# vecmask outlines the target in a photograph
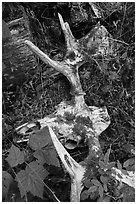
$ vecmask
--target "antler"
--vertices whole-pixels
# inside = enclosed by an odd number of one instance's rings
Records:
[[[110,118],[107,111],[106,107],[100,108],[92,106],[90,107],[87,106],[84,99],[84,92],[82,89],[78,72],[78,68],[88,60],[87,55],[92,52],[95,56],[99,54],[105,55],[111,51],[112,51],[112,44],[109,44],[110,40],[108,36],[109,35],[105,28],[97,24],[93,30],[83,38],[79,40],[75,39],[71,31],[68,23],[64,22],[62,16],[58,14],[61,26],[64,33],[67,49],[67,51],[63,61],[55,61],[51,59],[31,42],[26,40],[25,43],[29,46],[31,50],[39,56],[43,62],[47,63],[55,69],[65,75],[68,79],[71,85],[72,100],[68,102],[63,101],[57,106],[56,111],[52,114],[44,118],[31,123],[27,123],[23,125],[16,129],[18,133],[26,135],[31,134],[31,130],[38,125],[40,130],[47,125],[49,127],[49,131],[54,145],[61,160],[69,174],[71,178],[71,200],[76,202],[80,201],[80,194],[83,188],[82,184],[82,180],[88,167],[88,162],[91,162],[91,157],[96,161],[95,168],[97,163],[102,155],[102,151],[100,145],[98,137],[110,124]],[[84,164],[83,166],[77,163],[69,154],[65,149],[58,139],[60,137],[60,133],[66,140],[72,139],[76,141],[77,146],[82,139],[88,143],[89,149],[89,153],[88,157],[84,160]],[[115,168],[113,168],[110,174],[114,178],[123,182],[131,186],[135,186],[132,183],[132,178],[134,181],[134,175],[126,175],[121,171]]]
[[[49,128],[48,126],[50,134],[54,145],[57,152],[61,160],[65,167],[67,172],[69,173],[71,180],[71,202],[79,202],[80,200],[80,195],[83,188],[82,182],[83,176],[84,178],[84,174],[86,170],[86,169],[76,162],[70,155],[59,141],[57,137],[50,126]]]
[[[59,141],[57,137],[51,127],[47,127],[49,128],[50,135],[51,137],[56,150],[61,160],[70,176],[71,180],[71,202],[79,202],[80,200],[80,195],[83,188],[82,181],[83,179],[84,181],[84,176],[87,170],[87,166],[83,166],[77,163],[70,155]],[[110,172],[110,176],[114,177],[117,180],[126,184],[131,187],[135,188],[135,176],[134,172],[130,171],[128,171],[125,173],[121,171],[121,170],[114,167],[113,167]]]

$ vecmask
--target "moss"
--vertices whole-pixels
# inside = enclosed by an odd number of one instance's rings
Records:
[[[86,131],[86,127],[85,129],[84,124],[76,123],[73,128],[73,132],[78,136],[81,136],[81,139],[85,139]]]
[[[87,117],[77,116],[76,121],[76,123],[80,123],[84,125],[86,125],[86,126],[91,128],[92,126],[92,122],[89,117],[90,116]]]
[[[71,121],[75,119],[75,115],[71,113],[67,112],[64,113],[66,120]]]

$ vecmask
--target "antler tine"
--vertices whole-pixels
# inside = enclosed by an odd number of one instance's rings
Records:
[[[68,50],[73,48],[75,44],[75,40],[76,41],[71,31],[69,24],[66,22],[65,23],[61,15],[61,14],[58,13],[58,15],[61,26],[62,29],[64,34],[67,46],[67,48]]]
[[[65,31],[66,30],[64,21],[60,13],[58,13],[59,20],[61,25],[61,27],[64,33]]]
[[[51,137],[52,140],[58,154],[61,160],[65,167],[71,178],[71,202],[79,202],[80,200],[80,195],[83,188],[82,184],[82,180],[84,176],[85,170],[85,168],[76,162],[70,155],[59,141],[57,137],[53,131],[51,127],[48,126]]]
[[[49,58],[48,55],[47,55],[43,52],[36,46],[31,42],[32,41],[27,40],[26,39],[25,44],[29,46],[29,47],[36,55],[40,57],[41,60],[45,63],[47,63],[58,71],[61,72],[62,72],[63,68],[63,66],[61,65],[62,64]]]

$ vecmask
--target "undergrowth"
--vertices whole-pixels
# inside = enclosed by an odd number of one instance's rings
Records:
[[[135,80],[134,76],[135,72],[135,54],[134,48],[135,44],[134,17],[134,3],[127,2],[122,4],[121,9],[116,12],[111,11],[106,17],[104,14],[104,25],[107,18],[107,30],[111,33],[117,44],[117,54],[115,58],[103,59],[91,59],[91,61],[81,66],[79,72],[83,89],[86,93],[85,100],[88,106],[106,106],[111,119],[111,124],[100,136],[100,143],[104,154],[111,148],[109,156],[109,160],[124,165],[126,161],[132,159],[134,155],[135,136],[134,123],[135,115],[134,111],[135,97]],[[3,152],[2,156],[3,162],[3,170],[9,174],[4,177],[14,181],[6,197],[6,201],[24,201],[20,196],[19,190],[17,186],[17,181],[27,172],[29,172],[34,183],[36,179],[32,172],[33,167],[40,177],[40,185],[45,185],[44,199],[39,191],[40,196],[38,196],[37,192],[31,193],[30,192],[28,197],[23,191],[21,192],[25,197],[26,201],[57,201],[52,193],[54,192],[61,201],[69,201],[69,196],[70,186],[66,187],[70,181],[67,175],[61,170],[60,163],[56,163],[56,167],[52,167],[52,162],[47,161],[42,168],[36,160],[38,156],[34,147],[32,148],[33,152],[25,143],[18,145],[14,144],[16,136],[15,128],[24,123],[38,118],[42,118],[47,115],[52,113],[57,105],[63,100],[70,100],[70,89],[68,80],[59,74],[59,78],[54,81],[50,76],[46,76],[44,64],[40,63],[33,77],[16,90],[14,101],[8,92],[3,92],[3,119],[2,123],[3,127]],[[122,201],[124,200],[119,193],[112,193],[112,185],[114,189],[115,184],[107,180],[107,176],[102,173],[96,181],[85,181],[85,189],[82,200],[89,198],[94,201],[98,196],[93,194],[99,189],[98,194],[102,194],[102,191],[111,192],[108,197],[107,193],[106,200],[110,196],[112,201]],[[86,148],[78,148],[75,150],[70,152],[70,153],[76,161],[82,161],[85,156],[88,152]],[[18,163],[14,163],[14,156],[10,156],[9,149],[12,153],[12,148],[19,157],[18,159]],[[46,176],[42,176],[39,172],[44,172],[47,168]],[[108,183],[108,191],[104,186],[107,181]],[[48,185],[52,190],[51,192],[48,188]],[[64,195],[62,195],[62,191],[64,191]],[[93,197],[90,196],[91,191]],[[44,85],[45,81],[47,85]]]

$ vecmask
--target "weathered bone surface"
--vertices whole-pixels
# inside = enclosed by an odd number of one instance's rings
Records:
[[[48,125],[51,136],[54,145],[60,158],[69,174],[72,182],[71,187],[71,201],[80,201],[80,195],[82,188],[82,181],[85,175],[87,168],[88,161],[92,158],[96,161],[102,156],[102,153],[98,137],[110,124],[110,118],[107,111],[106,107],[100,108],[93,106],[87,106],[85,102],[84,97],[85,93],[82,89],[78,72],[78,68],[89,59],[89,54],[90,57],[100,55],[106,55],[113,52],[113,44],[109,38],[110,36],[106,29],[98,24],[92,31],[83,38],[79,40],[75,39],[71,31],[68,23],[64,22],[61,15],[59,13],[59,18],[62,29],[64,33],[66,44],[67,51],[63,61],[55,61],[51,59],[30,41],[25,42],[35,54],[39,56],[45,63],[47,63],[55,69],[65,75],[69,81],[71,86],[71,91],[72,97],[71,101],[63,101],[56,107],[56,111],[54,113],[36,121],[30,122],[20,126],[16,129],[18,133],[29,136],[32,132],[39,131],[46,126]],[[88,144],[89,148],[89,156],[84,160],[83,166],[77,163],[68,153],[65,149],[62,144],[63,144],[67,147],[67,143],[71,140],[76,141],[76,146],[78,146],[81,140]],[[113,169],[112,177],[119,178],[119,172],[117,172],[117,169]],[[129,185],[129,179],[128,175],[125,180],[123,175],[123,181]]]
[[[52,128],[49,127],[49,131],[54,145],[60,158],[64,165],[71,178],[71,201],[80,201],[80,195],[82,188],[82,180],[84,176],[86,169],[84,166],[82,166],[75,161],[70,155],[59,141],[52,129]]]
[[[56,133],[58,138],[65,138],[65,144],[69,140],[76,141],[76,144],[79,144],[80,140],[83,139],[87,140],[88,137],[95,138],[103,131],[107,128],[110,123],[109,115],[108,115],[106,107],[102,108],[98,108],[93,106],[89,107],[85,104],[84,97],[85,93],[82,89],[78,72],[78,68],[89,59],[88,54],[92,50],[94,50],[93,55],[96,55],[101,53],[105,55],[107,50],[112,48],[112,45],[109,46],[109,39],[107,39],[106,37],[107,33],[106,29],[103,27],[103,31],[102,26],[97,25],[86,37],[79,40],[75,39],[69,27],[68,23],[64,23],[64,22],[60,14],[59,15],[60,23],[65,36],[66,41],[67,51],[64,60],[61,62],[52,60],[44,53],[30,41],[25,42],[30,48],[33,52],[37,54],[45,63],[47,63],[66,76],[70,82],[71,88],[72,100],[68,102],[62,101],[58,106],[53,114],[48,116],[44,118],[31,123],[28,123],[17,128],[18,132],[25,135],[28,135],[28,132],[31,133],[30,129],[33,130],[39,123],[40,129],[47,125],[51,126]],[[100,146],[97,139],[93,139],[96,141],[96,146],[94,143],[93,147],[100,150]],[[98,47],[98,49],[92,49],[92,42]],[[96,40],[94,43],[93,37],[96,36]],[[98,35],[100,28],[102,32]],[[106,38],[108,43],[108,44],[105,44]],[[102,38],[102,43],[101,45],[100,38]],[[98,44],[100,44],[101,50],[98,45]],[[74,131],[79,128],[79,135],[78,130]],[[103,51],[103,46],[104,48],[104,54]]]
[[[61,143],[59,141],[52,129],[51,127],[48,127],[54,145],[60,158],[69,174],[71,178],[71,201],[74,202],[79,202],[80,200],[80,194],[83,188],[82,181],[84,178],[87,167],[86,165],[81,165],[76,162],[68,153]],[[123,171],[114,167],[113,167],[110,172],[110,176],[114,178],[120,182],[122,182],[133,188],[135,188],[135,173],[131,171],[126,171],[126,173]]]

